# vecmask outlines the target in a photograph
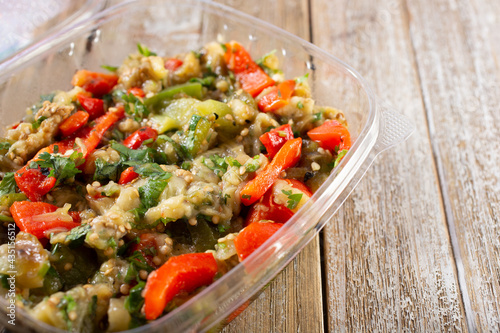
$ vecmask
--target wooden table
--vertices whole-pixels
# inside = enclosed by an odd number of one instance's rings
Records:
[[[423,332],[462,331],[500,331],[500,91],[499,87],[500,23],[500,2],[484,0],[384,0],[301,0],[253,1],[235,0],[224,3],[275,24],[317,45],[353,66],[367,79],[378,96],[387,101],[416,124],[417,130],[405,143],[381,154],[342,208],[325,229],[270,285],[224,332],[418,331]]]

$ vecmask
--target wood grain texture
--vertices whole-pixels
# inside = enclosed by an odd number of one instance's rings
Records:
[[[410,23],[412,41],[414,45],[425,105],[429,120],[429,127],[441,179],[450,229],[456,238],[456,254],[463,264],[462,275],[462,288],[471,300],[464,298],[470,327],[479,331],[500,331],[500,325],[500,158],[500,110],[500,72],[498,65],[500,42],[498,35],[500,24],[500,4],[496,1],[474,0],[408,2],[408,8],[412,19]]]
[[[226,333],[241,332],[322,332],[324,327],[321,279],[321,268],[320,261],[319,240],[316,236],[313,241],[280,273],[250,306],[227,326],[222,331]],[[228,0],[220,2],[269,22],[305,39],[309,39],[309,23],[308,4],[307,0],[282,0],[257,4],[253,2],[238,0]]]
[[[368,79],[378,96],[394,105],[396,109],[408,116],[417,125],[417,130],[407,142],[381,154],[337,215],[325,230],[325,242],[328,327],[329,331],[417,331],[422,332],[463,331],[467,329],[457,276],[431,145],[409,30],[409,18],[403,1],[340,0],[332,1],[312,0],[313,42],[349,63]]]

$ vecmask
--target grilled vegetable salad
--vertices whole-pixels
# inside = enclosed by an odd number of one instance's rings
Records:
[[[210,43],[197,51],[170,57],[159,56],[142,45],[118,67],[103,66],[103,73],[80,70],[75,73],[70,91],[55,91],[28,109],[23,120],[9,127],[0,143],[0,215],[3,243],[0,247],[1,292],[11,299],[13,292],[16,304],[38,320],[72,332],[119,331],[143,325],[177,307],[241,262],[270,237],[308,200],[350,148],[351,142],[343,112],[330,107],[317,106],[311,96],[307,75],[286,80],[278,65],[278,58],[271,52],[255,62],[241,44],[233,41],[226,44]],[[12,274],[16,277],[14,291],[9,283]]]

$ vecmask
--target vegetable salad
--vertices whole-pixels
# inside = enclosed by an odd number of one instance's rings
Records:
[[[9,293],[11,272],[16,270],[15,283],[16,304],[33,317],[50,325],[73,332],[119,331],[141,326],[176,308],[241,262],[269,238],[300,209],[349,150],[351,142],[344,114],[335,108],[317,105],[311,96],[307,75],[286,79],[273,52],[254,61],[240,43],[233,41],[225,44],[210,43],[198,50],[170,57],[160,56],[139,43],[137,53],[129,55],[119,67],[104,66],[101,72],[78,70],[73,77],[70,90],[52,92],[30,107],[21,121],[9,127],[0,142],[0,215],[3,243],[0,247],[0,289],[5,296]]]

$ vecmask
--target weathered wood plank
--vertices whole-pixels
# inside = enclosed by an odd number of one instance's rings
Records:
[[[241,314],[222,331],[227,333],[234,332],[322,332],[324,327],[323,318],[321,279],[319,241],[317,236],[286,268],[283,272],[278,275],[265,291]],[[307,0],[264,2],[256,3],[247,1],[229,0],[227,1],[218,1],[234,8],[265,20],[283,28],[305,39],[309,39],[309,25],[308,4]]]
[[[500,331],[500,178],[500,132],[499,128],[500,118],[500,71],[498,65],[500,42],[498,36],[500,17],[500,7],[498,1],[472,0],[432,1],[408,2],[409,12],[412,18],[410,25],[428,118],[440,177],[446,199],[447,217],[457,241],[456,254],[463,264],[462,289],[467,298],[464,297],[470,327],[482,331]]]
[[[340,0],[332,1],[312,0],[313,42],[350,63],[364,75],[381,98],[388,101],[415,122],[418,130],[407,142],[389,151],[382,153],[338,214],[326,228],[325,241],[328,329],[334,331],[466,331],[465,317],[457,277],[429,136],[409,32],[405,5],[402,1]]]

